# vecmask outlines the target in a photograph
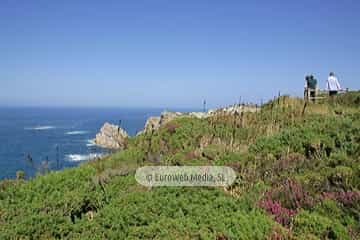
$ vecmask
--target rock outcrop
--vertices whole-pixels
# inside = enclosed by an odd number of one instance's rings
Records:
[[[158,129],[169,122],[178,117],[192,117],[202,119],[218,115],[225,115],[238,114],[242,112],[255,112],[261,109],[257,107],[249,105],[234,105],[228,107],[216,109],[212,109],[207,112],[191,112],[187,113],[173,112],[168,112],[166,111],[160,114],[162,115],[156,117],[154,116],[147,119],[145,126],[143,130],[137,133],[138,136],[143,133],[147,133],[152,132]]]
[[[170,112],[166,111],[161,113],[160,117],[149,117],[146,122],[145,125],[144,130],[139,132],[138,135],[143,133],[146,132],[152,132],[158,129],[162,126],[166,124],[176,118],[184,115],[184,113],[176,112]]]
[[[234,105],[224,108],[214,109],[207,112],[192,112],[188,113],[172,112],[167,112],[169,111],[162,112],[160,116],[149,117],[146,122],[144,129],[137,134],[153,132],[170,122],[176,118],[181,117],[192,117],[202,119],[219,115],[229,115],[238,113],[243,112],[257,112],[260,108],[254,106],[246,105]],[[118,126],[109,123],[105,123],[102,127],[100,131],[96,136],[94,140],[95,144],[106,148],[115,149],[122,149],[126,148],[127,143],[128,135],[125,130]]]
[[[141,132],[151,132],[159,128],[160,126],[160,117],[149,117],[146,122],[145,125],[144,130]]]
[[[100,132],[96,134],[96,139],[95,137],[94,142],[95,144],[105,148],[116,149],[122,149],[126,148],[128,136],[127,132],[120,127],[116,125],[112,125],[112,124],[106,122],[102,127],[100,130]]]
[[[206,118],[210,115],[209,114],[208,112],[191,112],[190,111],[189,116],[201,119]]]
[[[175,112],[170,112],[166,111],[162,113],[161,112],[160,121],[160,126],[165,125],[167,123],[180,116],[183,116],[184,114],[185,113]]]
[[[169,111],[162,112],[160,116],[156,116],[150,117],[147,120],[143,130],[136,134],[139,135],[145,133],[149,133],[153,132],[170,122],[176,118],[181,117],[192,117],[202,119],[215,116],[220,115],[234,114],[242,112],[255,112],[260,109],[254,106],[244,105],[235,105],[224,108],[214,109],[207,112],[191,112],[187,113],[173,112],[167,112]],[[105,123],[98,134],[94,140],[95,144],[106,148],[115,149],[124,149],[127,143],[128,135],[125,130],[116,125]]]

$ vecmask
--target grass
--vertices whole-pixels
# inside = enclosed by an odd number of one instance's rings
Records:
[[[16,180],[4,180],[0,182],[0,239],[306,239],[358,239],[360,235],[360,125],[359,92],[351,92],[320,104],[306,103],[300,99],[283,96],[265,104],[259,112],[234,115],[219,115],[206,119],[183,117],[174,120],[153,133],[147,133],[131,138],[127,149],[116,153],[103,159],[87,162],[78,167],[58,172],[53,172],[25,181],[20,177]],[[238,178],[234,184],[226,189],[216,188],[162,187],[149,189],[137,184],[134,178],[134,172],[139,166],[150,165],[225,165],[233,167],[238,172]]]

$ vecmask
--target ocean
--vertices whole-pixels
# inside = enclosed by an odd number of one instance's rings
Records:
[[[132,109],[110,108],[81,108],[15,107],[0,108],[0,179],[11,178],[16,178],[16,171],[21,170],[25,172],[26,178],[30,178],[45,169],[53,170],[52,171],[74,166],[93,157],[108,153],[110,151],[94,145],[91,141],[100,129],[104,122],[109,122],[117,125],[121,120],[121,125],[130,135],[134,135],[143,128],[147,118],[151,116],[159,116],[163,109]]]

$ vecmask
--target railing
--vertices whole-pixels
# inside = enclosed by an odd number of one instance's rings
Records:
[[[315,102],[317,100],[321,99],[325,99],[329,97],[329,90],[314,89],[306,88],[304,90],[304,100],[307,101],[311,101]],[[344,89],[338,90],[338,94],[342,94],[347,92],[350,90],[348,88]]]

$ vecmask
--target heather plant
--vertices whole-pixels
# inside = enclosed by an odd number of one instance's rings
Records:
[[[259,206],[266,210],[269,214],[273,215],[275,220],[284,226],[290,227],[291,219],[300,209],[308,208],[312,208],[315,202],[314,198],[310,196],[308,192],[304,191],[301,185],[291,179],[287,179],[284,183],[277,187],[269,190],[265,193],[265,197],[259,202]]]
[[[291,218],[297,213],[297,211],[283,207],[279,201],[275,201],[270,198],[265,198],[267,199],[262,200],[259,202],[259,206],[265,210],[268,213],[274,216],[274,220],[282,225],[286,227],[289,227],[291,222]]]
[[[349,207],[353,207],[360,204],[360,191],[349,191],[345,192],[341,191],[342,192],[323,192],[322,195],[323,199],[331,199],[339,202],[345,206]]]
[[[278,199],[282,204],[290,209],[294,209],[307,208],[307,209],[312,208],[315,203],[315,202],[314,198],[310,195],[310,193],[305,190],[304,189],[301,184],[291,179],[286,179],[281,185],[273,190],[272,190],[271,194],[273,199]]]

